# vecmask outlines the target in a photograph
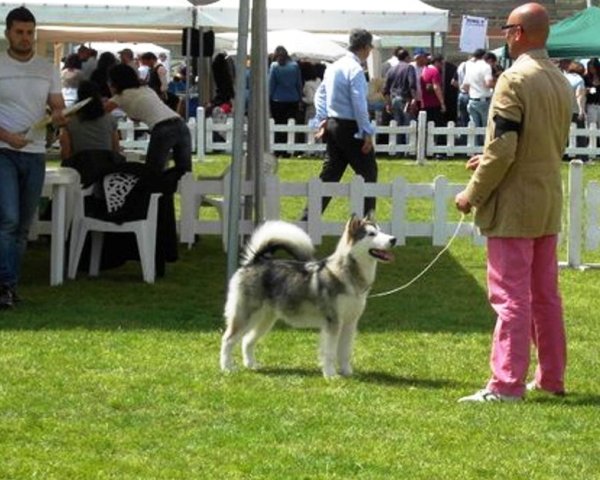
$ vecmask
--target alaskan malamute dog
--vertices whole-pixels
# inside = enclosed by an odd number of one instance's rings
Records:
[[[322,260],[314,260],[314,247],[308,235],[297,226],[281,221],[268,221],[255,231],[246,246],[241,266],[230,280],[225,308],[226,331],[223,336],[220,357],[222,371],[229,371],[233,368],[232,349],[241,338],[244,366],[257,369],[254,353],[255,344],[280,319],[295,327],[320,328],[322,335],[320,354],[324,377],[328,378],[336,375],[336,363],[342,376],[352,375],[351,358],[353,341],[358,321],[365,308],[367,296],[375,279],[377,261],[388,262],[394,259],[390,251],[397,241],[393,236],[382,233],[369,214],[364,220],[352,214],[333,254]],[[275,250],[286,250],[294,259],[272,258]]]

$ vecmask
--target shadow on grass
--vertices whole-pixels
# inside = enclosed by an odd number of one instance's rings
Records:
[[[386,372],[372,371],[359,371],[354,374],[353,378],[361,382],[377,384],[386,386],[401,387],[416,387],[422,389],[460,388],[463,384],[451,380],[441,379],[432,379],[409,377],[405,377],[391,374]]]
[[[321,370],[315,367],[314,369],[303,368],[293,367],[263,367],[254,371],[258,374],[267,376],[280,377],[321,377],[322,375]]]
[[[481,332],[489,332],[493,329],[494,315],[487,301],[487,295],[485,287],[485,262],[482,249],[475,252],[480,257],[475,260],[468,258],[470,270],[466,270],[459,260],[448,252],[441,256],[428,272],[407,288],[383,297],[369,298],[360,326],[360,331],[376,331],[399,330],[436,333],[441,332],[458,333]],[[396,249],[396,262],[378,267],[376,283],[372,289],[373,294],[390,291],[405,285],[422,272],[443,248],[431,246],[431,239],[409,239],[406,245]]]
[[[423,379],[412,377],[403,377],[385,372],[375,371],[357,371],[347,380],[354,380],[363,383],[368,383],[386,386],[401,387],[416,387],[424,389],[458,388],[465,385],[450,380],[438,379]],[[322,373],[320,369],[292,368],[280,367],[276,368],[272,367],[263,367],[255,372],[263,375],[277,377],[321,377]]]
[[[537,395],[529,395],[526,402],[530,403],[554,405],[563,405],[567,407],[596,407],[600,406],[600,395],[588,394],[580,394],[576,392],[568,392],[566,396],[562,397],[558,397],[554,396],[541,394]]]
[[[43,241],[31,245],[25,258],[20,294],[26,301],[13,312],[1,314],[0,330],[52,330],[82,328],[92,330],[140,330],[149,329],[183,331],[217,331],[223,328],[222,314],[226,293],[226,257],[219,237],[209,236],[200,239],[191,250],[181,246],[179,261],[167,265],[166,275],[151,286],[143,282],[139,262],[130,262],[119,268],[101,272],[99,278],[89,278],[85,272],[80,272],[76,280],[68,280],[60,287],[49,287],[49,245]],[[358,329],[365,332],[406,331],[463,333],[492,331],[493,316],[486,300],[485,292],[477,278],[485,274],[481,259],[466,268],[450,254],[445,254],[427,274],[408,289],[386,297],[369,299]],[[418,274],[439,251],[440,247],[432,247],[429,239],[411,239],[406,246],[396,248],[396,263],[379,266],[373,293],[389,290],[405,283]],[[316,256],[324,257],[334,250],[337,238],[326,238]]]

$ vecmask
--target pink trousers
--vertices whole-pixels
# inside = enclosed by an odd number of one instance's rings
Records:
[[[564,392],[564,375],[566,364],[566,343],[561,300],[558,288],[557,234],[536,238],[488,238],[488,288],[489,300],[497,315],[490,361],[492,376],[487,387],[491,391],[505,395],[524,396],[529,365],[531,340],[536,347],[538,363],[534,378],[538,386],[553,392]]]

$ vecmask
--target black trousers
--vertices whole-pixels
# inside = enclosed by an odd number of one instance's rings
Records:
[[[282,102],[270,101],[271,114],[274,120],[275,124],[287,124],[288,119],[293,119],[297,121],[299,109],[299,102]],[[275,143],[287,143],[287,132],[275,132]]]
[[[427,113],[427,121],[433,121],[435,126],[438,127],[443,126],[447,123],[445,117],[444,113],[441,111],[441,107],[429,107],[424,109]],[[437,146],[446,144],[446,137],[442,135],[434,135],[434,144]]]
[[[319,178],[324,182],[339,182],[349,164],[355,173],[362,176],[366,182],[373,183],[377,182],[378,174],[378,167],[376,162],[374,149],[364,155],[361,150],[364,140],[353,137],[359,131],[356,121],[332,118],[328,118],[326,126],[326,155]],[[366,197],[364,203],[364,214],[375,210],[377,200],[373,197]],[[332,197],[322,197],[322,212],[325,210]],[[307,218],[307,210],[304,211],[303,219]]]
[[[575,123],[577,128],[585,128],[586,124],[585,123],[585,119],[583,118],[580,119],[578,114],[573,112],[572,117],[572,122]],[[583,147],[587,146],[587,138],[582,136],[577,136],[576,139],[576,147]]]

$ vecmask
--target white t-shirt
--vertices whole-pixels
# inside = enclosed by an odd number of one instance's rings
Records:
[[[45,116],[49,94],[61,94],[61,84],[59,70],[46,60],[35,56],[27,62],[21,62],[14,59],[6,53],[0,53],[0,127],[7,131],[15,133],[26,132],[36,122]],[[46,133],[44,128],[34,130],[31,135],[32,141],[18,151],[30,153],[45,153]],[[0,141],[0,148],[14,149],[4,142]]]
[[[563,73],[571,85],[572,91],[572,114],[579,114],[579,106],[577,100],[577,95],[584,95],[585,85],[584,80],[579,74],[575,73],[568,73]]]
[[[456,76],[458,85],[459,85],[459,89],[461,93],[469,93],[461,86],[465,83],[464,81],[466,73],[466,69],[467,61],[462,61],[457,68]]]
[[[138,77],[142,83],[148,83],[150,71],[149,67],[145,65],[140,65],[137,69]]]
[[[466,68],[465,77],[463,83],[469,85],[468,93],[470,98],[478,99],[491,97],[492,93],[492,89],[485,86],[486,82],[492,80],[493,78],[491,66],[483,59],[477,60],[470,60],[466,62]]]
[[[118,105],[131,119],[140,121],[146,124],[150,130],[158,123],[165,120],[180,116],[166,105],[153,90],[146,86],[142,86],[138,88],[130,88],[125,90],[120,94],[114,96],[109,100]]]

